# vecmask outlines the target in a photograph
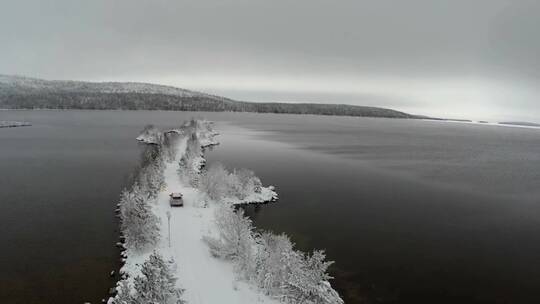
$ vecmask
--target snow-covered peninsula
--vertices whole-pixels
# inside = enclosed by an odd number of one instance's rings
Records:
[[[278,198],[272,186],[265,188],[253,172],[245,169],[230,171],[219,164],[204,168],[204,147],[217,144],[211,122],[192,120],[175,129],[162,132],[150,126],[137,139],[150,144],[137,180],[131,188],[122,193],[119,209],[124,250],[122,254],[125,263],[121,270],[122,278],[117,285],[117,294],[108,300],[109,304],[150,303],[237,303],[241,304],[272,303],[341,304],[342,300],[330,284],[327,269],[331,262],[327,262],[322,251],[306,254],[295,249],[293,244],[287,236],[257,231],[250,220],[236,204],[271,202]],[[171,193],[182,193],[183,207],[171,207],[169,202]]]

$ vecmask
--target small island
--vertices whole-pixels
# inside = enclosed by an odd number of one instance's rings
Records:
[[[4,121],[0,120],[0,128],[5,128],[20,127],[31,126],[31,123],[26,122],[12,121]]]

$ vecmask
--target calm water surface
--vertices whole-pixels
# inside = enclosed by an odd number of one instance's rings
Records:
[[[231,167],[247,166],[255,170],[265,181],[276,185],[280,196],[279,203],[249,208],[257,227],[290,234],[301,249],[326,248],[329,257],[337,262],[333,267],[334,283],[348,303],[539,303],[540,295],[537,291],[540,283],[540,130],[521,129],[436,122],[281,115],[267,116],[254,114],[234,124],[255,130],[250,132],[232,127],[221,136],[223,144],[207,155],[210,161],[223,161]]]
[[[258,228],[288,233],[301,249],[325,248],[330,259],[335,260],[332,283],[349,303],[536,303],[540,301],[540,194],[540,132],[536,130],[422,121],[257,114],[166,112],[1,111],[0,119],[32,121],[35,126],[26,128],[0,129],[0,264],[0,303],[97,303],[114,283],[107,274],[117,267],[118,253],[114,246],[118,233],[113,211],[121,188],[127,184],[138,162],[141,148],[133,139],[145,124],[171,126],[187,118],[203,116],[216,121],[222,144],[207,154],[209,162],[221,161],[230,167],[252,168],[265,183],[275,185],[280,195],[279,203],[247,208]]]

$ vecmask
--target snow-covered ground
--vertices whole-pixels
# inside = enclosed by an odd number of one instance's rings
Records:
[[[236,278],[232,263],[211,256],[208,246],[203,240],[203,236],[213,236],[217,234],[213,216],[218,208],[216,203],[204,203],[204,196],[196,189],[181,182],[178,175],[179,161],[186,150],[186,138],[179,141],[175,160],[166,163],[164,172],[165,184],[152,210],[160,220],[160,230],[161,238],[155,249],[160,254],[167,260],[173,260],[175,264],[175,275],[178,279],[177,286],[184,289],[183,298],[187,303],[205,304],[220,303],[279,303],[279,301],[262,294],[258,288],[241,281]],[[125,253],[125,264],[120,271],[131,280],[140,275],[141,266],[152,252],[151,249],[143,254],[127,249]],[[271,187],[263,188],[261,193],[255,193],[243,200],[230,203],[237,203],[266,202],[274,199],[278,196]],[[169,194],[173,192],[181,192],[184,196],[184,207],[169,207]],[[200,143],[204,146],[217,144],[213,137],[218,133],[201,137],[206,139]],[[169,225],[168,212],[170,216],[170,230]],[[201,157],[200,165],[205,160]]]
[[[161,142],[162,138],[162,131],[157,128],[153,126],[147,126],[136,139],[137,140],[144,143],[151,144],[158,144]]]
[[[236,281],[232,264],[211,256],[207,244],[202,240],[203,236],[216,234],[213,221],[216,205],[210,204],[204,209],[200,204],[201,200],[200,195],[196,189],[181,184],[178,178],[176,163],[168,163],[165,169],[165,175],[166,189],[159,196],[155,212],[161,219],[162,238],[159,247],[164,257],[172,257],[177,264],[176,273],[180,286],[185,289],[183,298],[189,303],[278,303],[278,302],[262,295],[255,289],[242,282]],[[168,194],[172,192],[180,192],[184,194],[184,208],[169,208]],[[171,215],[171,239],[171,247],[168,247],[168,229],[167,210]]]
[[[515,128],[534,129],[540,129],[540,126],[530,125],[509,124],[507,123],[493,122],[471,121],[467,121],[445,120],[438,120],[426,119],[422,119],[423,121],[436,122],[444,122],[448,123],[465,124],[473,125],[490,126],[504,127],[511,128]]]
[[[27,122],[9,121],[0,121],[0,128],[14,127],[31,126],[31,124]]]

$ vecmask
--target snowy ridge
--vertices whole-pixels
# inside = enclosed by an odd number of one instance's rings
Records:
[[[258,182],[251,192],[239,197],[223,197],[219,199],[211,199],[209,194],[181,177],[183,173],[181,165],[189,154],[196,176],[205,175],[201,170],[205,162],[203,151],[191,147],[194,143],[202,147],[218,144],[214,137],[218,134],[213,131],[209,122],[193,120],[173,132],[164,131],[160,144],[165,146],[159,149],[161,155],[167,154],[169,144],[174,152],[172,157],[156,157],[159,163],[162,159],[163,166],[156,164],[154,169],[145,171],[151,175],[149,186],[161,184],[155,195],[149,197],[147,204],[151,211],[151,217],[156,217],[157,230],[158,238],[150,238],[149,247],[142,250],[133,246],[128,239],[124,244],[123,259],[125,263],[121,269],[122,278],[116,289],[118,294],[108,300],[108,304],[122,304],[141,303],[139,299],[134,302],[132,294],[141,294],[136,285],[145,275],[145,267],[156,254],[170,265],[171,276],[177,279],[170,279],[181,299],[159,301],[154,303],[193,303],[202,304],[223,303],[254,304],[300,303],[311,304],[340,304],[344,303],[326,280],[315,282],[313,289],[319,298],[302,298],[302,300],[293,300],[289,297],[264,291],[251,280],[246,280],[244,276],[230,260],[216,257],[215,253],[209,246],[208,239],[217,238],[225,232],[217,220],[233,210],[229,209],[233,204],[262,203],[277,199],[277,194],[272,186],[263,188]],[[184,207],[170,207],[168,195],[173,192],[183,193]],[[291,253],[298,258],[304,255],[295,251]],[[153,142],[146,137],[137,140]],[[262,245],[253,245],[252,249],[257,249]],[[160,172],[159,176],[153,176],[155,172]],[[313,256],[322,256],[314,252]],[[281,239],[285,236],[275,236]],[[251,221],[242,217],[244,221]],[[326,262],[326,266],[332,262]],[[194,179],[199,182],[199,178]]]
[[[207,97],[211,95],[194,91],[163,85],[133,82],[88,82],[78,81],[46,80],[19,76],[3,75],[0,74],[0,88],[5,87],[21,90],[25,90],[30,91],[37,90],[73,92],[94,93],[92,92],[109,93],[129,93],[156,94],[171,95],[181,97],[199,97],[203,96]]]
[[[390,109],[364,106],[338,104],[254,102],[240,101],[220,96],[169,86],[146,83],[128,82],[98,82],[47,80],[25,77],[0,74],[0,109],[80,109],[89,110],[153,110],[186,111],[235,112],[274,113],[328,115],[345,116],[400,118],[425,118]]]

